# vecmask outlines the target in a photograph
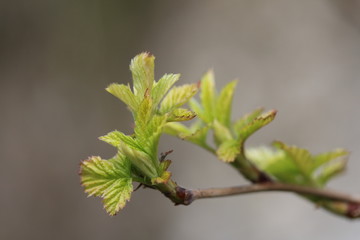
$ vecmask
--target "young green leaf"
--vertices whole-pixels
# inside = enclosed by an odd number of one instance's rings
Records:
[[[119,146],[122,142],[133,147],[134,148],[141,150],[142,149],[141,147],[136,141],[133,137],[129,136],[126,135],[121,132],[114,130],[116,131],[113,131],[104,136],[99,137],[99,139],[115,147],[119,147]]]
[[[169,92],[164,98],[161,104],[160,111],[161,115],[172,111],[175,109],[180,107],[186,103],[197,93],[198,89],[198,88],[197,84],[188,84],[172,88]]]
[[[320,186],[323,186],[332,178],[343,172],[346,167],[347,161],[347,159],[343,158],[341,158],[334,161],[329,162],[325,164],[316,171],[314,176],[315,180],[319,183]]]
[[[345,161],[349,153],[349,152],[344,149],[335,149],[335,150],[328,152],[322,153],[314,156],[313,170],[317,169],[320,166],[335,160],[340,159],[338,160],[345,159]]]
[[[153,103],[151,98],[148,93],[148,91],[146,91],[138,108],[136,112],[135,113],[135,124],[137,124],[146,125],[148,121],[149,121],[153,114]]]
[[[165,95],[174,84],[176,82],[177,82],[180,77],[180,74],[165,74],[159,81],[154,83],[153,89],[151,93],[153,99],[154,105],[158,105]]]
[[[214,133],[214,139],[216,144],[219,145],[224,142],[233,139],[233,137],[229,129],[224,125],[218,121],[216,120],[214,120],[212,127],[213,127]]]
[[[343,149],[335,149],[335,150],[328,152],[327,152],[313,156],[313,175],[317,182],[322,186],[326,184],[329,180],[340,173],[344,171],[345,168],[347,163],[347,159],[349,152]]]
[[[205,74],[201,80],[201,90],[200,95],[201,103],[204,109],[204,117],[205,122],[210,123],[212,122],[215,116],[216,99],[216,95],[214,79],[214,75],[213,71],[210,70]]]
[[[149,178],[154,178],[158,176],[158,167],[150,155],[145,152],[132,147],[122,142],[121,142],[119,146],[119,151],[123,154],[131,161],[132,165],[136,167],[143,175]]]
[[[135,96],[131,91],[130,87],[122,84],[112,83],[106,88],[106,92],[107,91],[113,95],[118,98],[126,104],[130,110],[130,111],[134,112],[137,110],[138,104],[138,103]]]
[[[209,130],[209,126],[207,125],[203,125],[205,126],[201,126],[195,130],[194,131],[193,129],[191,134],[180,134],[179,138],[186,140],[195,144],[213,153],[215,153],[215,151],[212,147],[207,144],[207,135]]]
[[[162,130],[165,125],[167,121],[167,116],[163,115],[154,115],[149,122],[145,123],[140,121],[140,120],[135,123],[137,123],[134,130],[135,130],[135,135],[137,136],[137,140],[138,144],[142,146],[145,152],[150,155],[154,162],[158,162],[157,155],[157,148],[160,137],[161,136]]]
[[[313,168],[313,160],[311,155],[310,152],[305,149],[299,148],[295,146],[288,146],[283,143],[279,142],[274,142],[274,146],[285,151],[285,152],[291,159],[296,165],[303,175],[310,179],[311,179],[311,176]]]
[[[271,111],[262,114],[253,119],[253,120],[246,125],[239,129],[237,133],[239,137],[242,141],[244,141],[251,135],[258,130],[264,126],[268,124],[274,119],[276,115],[276,111],[275,110],[271,110]]]
[[[229,128],[230,127],[231,117],[231,109],[233,98],[234,91],[237,83],[237,81],[236,80],[229,83],[223,88],[218,97],[216,101],[216,112],[215,114],[216,118],[220,123]]]
[[[233,162],[240,152],[240,145],[239,141],[235,140],[227,140],[221,144],[216,152],[217,155],[219,159],[225,162]]]
[[[144,52],[138,55],[133,58],[130,65],[130,69],[132,73],[133,81],[133,89],[134,93],[137,98],[142,98],[146,90],[150,91],[151,93],[153,82],[154,84],[154,63],[155,57],[149,53]]]
[[[206,142],[206,140],[207,134],[209,130],[209,126],[207,125],[201,125],[201,122],[196,122],[193,127],[189,129],[189,128],[182,124],[177,122],[170,122],[165,125],[165,126],[163,130],[164,133],[181,138],[182,139],[193,143],[202,147],[211,152],[215,153],[215,149],[214,151]]]
[[[274,145],[277,149],[276,151],[268,151],[266,156],[263,154],[257,161],[254,151],[247,151],[246,153],[249,159],[255,163],[259,168],[282,182],[300,184],[317,187],[323,187],[329,179],[341,172],[342,172],[346,164],[346,150],[335,150],[330,152],[317,155],[312,155],[305,149],[299,148],[295,146],[288,146],[280,142],[275,142]]]
[[[131,193],[133,190],[132,179],[128,178],[129,179],[119,179],[114,182],[104,194],[103,197],[103,201],[104,207],[106,210],[110,215],[114,215],[119,211],[125,206],[126,202],[130,200]]]
[[[252,122],[254,121],[254,119],[258,117],[263,113],[264,109],[263,108],[260,108],[256,109],[252,112],[245,115],[238,120],[233,124],[233,128],[235,133],[239,133],[244,127],[248,125]]]
[[[196,99],[192,98],[191,98],[189,102],[189,105],[192,111],[194,111],[200,119],[204,122],[208,121],[207,120],[207,119],[204,113],[204,110],[200,104]]]
[[[282,182],[302,185],[306,184],[306,180],[300,170],[294,162],[286,154],[284,150],[278,149],[272,149],[268,147],[259,147],[255,148],[247,148],[245,152],[246,158],[250,160],[254,164],[262,171],[266,173],[276,180]]]
[[[133,189],[130,169],[130,165],[124,157],[118,155],[110,161],[101,159],[100,157],[92,157],[82,162],[80,170],[81,183],[85,188],[85,192],[89,194],[89,196],[98,196],[103,198],[104,207],[110,215],[114,215],[125,206],[126,202],[130,200],[131,193]],[[117,161],[117,165],[113,163]]]

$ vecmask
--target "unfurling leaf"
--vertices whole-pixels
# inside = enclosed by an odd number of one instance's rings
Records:
[[[170,122],[165,125],[165,126],[163,130],[164,133],[181,138],[182,139],[191,142],[204,148],[212,152],[216,152],[206,143],[207,134],[209,130],[210,127],[206,125],[205,126],[200,122],[195,122],[190,129],[184,125],[180,123],[176,122]]]
[[[149,178],[154,178],[158,176],[157,170],[157,166],[156,162],[153,161],[152,157],[148,154],[140,150],[134,148],[124,143],[120,143],[119,148],[120,152],[124,154],[139,171],[145,176]]]
[[[240,146],[241,148],[239,141],[235,140],[229,140],[227,141],[226,141],[221,144],[216,152],[217,155],[219,159],[225,162],[233,162],[240,152]]]
[[[172,88],[164,98],[161,104],[160,111],[161,115],[172,111],[175,109],[180,107],[186,103],[197,93],[198,89],[198,88],[197,84],[188,84],[181,86]]]
[[[295,146],[288,146],[280,142],[276,142],[275,141],[274,146],[280,149],[284,150],[287,155],[293,162],[297,167],[300,172],[301,172],[303,176],[311,182],[312,180],[312,176],[311,178],[313,167],[314,162],[310,152],[305,149],[299,148]]]
[[[119,147],[122,142],[133,147],[134,148],[141,150],[141,146],[139,146],[134,138],[126,135],[121,132],[114,130],[116,131],[113,131],[104,136],[99,137],[99,139],[115,147]]]
[[[189,130],[192,132],[189,134],[181,134],[178,136],[182,139],[186,140],[203,147],[209,151],[207,143],[206,145],[206,140],[207,134],[209,130],[209,126],[205,125],[206,126],[199,126],[201,127],[194,129],[196,130]]]
[[[203,107],[200,104],[196,99],[192,98],[191,100],[190,98],[189,105],[190,107],[192,111],[193,111],[197,114],[198,118],[204,122],[207,122],[207,117],[203,114],[205,114],[204,111]]]
[[[335,161],[338,159],[341,160],[346,160],[346,159],[349,154],[349,152],[344,149],[335,149],[335,150],[328,152],[322,153],[314,156],[314,170],[322,165],[323,165],[330,162]]]
[[[307,150],[299,148],[295,146],[288,146],[280,142],[275,142],[275,146],[285,151],[287,155],[295,164],[304,177],[309,181],[310,181],[313,186],[317,186],[321,187],[325,185],[330,179],[340,173],[344,170],[346,165],[348,152],[342,149],[338,149],[328,152],[316,155],[311,155]]]
[[[317,155],[311,155],[307,150],[293,146],[288,146],[280,142],[275,142],[274,145],[277,149],[263,148],[246,149],[246,156],[260,169],[270,175],[274,178],[281,182],[318,187],[323,187],[327,182],[329,180],[337,174],[344,170],[346,163],[347,152],[344,150],[335,150],[330,152]]]
[[[214,75],[213,71],[210,70],[205,74],[201,80],[201,88],[200,97],[202,106],[204,110],[204,121],[207,123],[211,123],[214,119],[216,103],[216,93],[215,88]]]
[[[219,122],[220,121],[215,120],[213,123],[214,137],[215,143],[218,145],[226,141],[234,139],[230,131],[226,126]]]
[[[136,98],[135,96],[131,91],[130,87],[122,84],[112,83],[106,89],[107,91],[113,95],[118,98],[126,104],[130,110],[130,111],[134,112],[136,111],[138,107],[138,103]]]
[[[173,85],[180,77],[180,74],[165,74],[159,81],[154,83],[152,92],[151,93],[153,99],[154,105],[158,105],[165,95]]]
[[[135,96],[136,96],[141,99],[143,95],[144,95],[146,90],[150,91],[152,90],[152,86],[154,82],[154,63],[155,57],[149,53],[144,52],[140,54],[133,58],[130,65],[130,69],[132,73],[133,81],[133,89]]]
[[[245,115],[238,120],[233,124],[233,128],[235,133],[239,133],[245,126],[249,125],[252,121],[263,113],[264,109],[263,108],[259,108],[257,109],[256,109],[252,112]]]
[[[245,152],[246,157],[262,171],[266,173],[276,180],[280,182],[296,184],[303,185],[305,181],[304,177],[296,165],[292,160],[287,157],[285,152],[279,149],[274,149],[267,147],[258,147],[256,148],[247,148]]]
[[[138,144],[142,146],[145,152],[150,155],[156,165],[157,163],[157,150],[158,144],[162,131],[162,130],[165,125],[167,120],[167,116],[163,115],[154,115],[149,122],[145,123],[140,120],[135,122],[138,123],[135,127],[135,133]]]
[[[345,158],[341,158],[327,163],[320,167],[319,168],[315,173],[315,176],[314,176],[316,180],[319,184],[320,186],[324,186],[330,179],[341,173],[345,170],[347,162],[347,159]]]
[[[258,130],[264,126],[268,124],[274,119],[276,115],[276,111],[275,110],[271,110],[271,111],[264,113],[256,117],[251,121],[247,124],[245,125],[241,128],[237,129],[237,133],[239,137],[242,141],[244,141],[251,135]]]
[[[216,117],[219,122],[225,126],[229,128],[230,127],[231,117],[231,110],[234,91],[237,83],[237,81],[236,80],[229,83],[223,88],[218,97],[216,103]]]
[[[149,121],[153,114],[153,103],[151,98],[148,94],[146,91],[141,102],[136,112],[135,113],[135,124],[145,126]]]
[[[82,162],[80,168],[81,183],[85,188],[85,192],[89,194],[89,196],[98,196],[103,198],[104,207],[110,215],[114,215],[125,206],[126,202],[130,200],[131,193],[133,189],[130,168],[130,164],[124,156],[117,155],[114,159],[108,160],[104,160],[99,157],[92,157]]]

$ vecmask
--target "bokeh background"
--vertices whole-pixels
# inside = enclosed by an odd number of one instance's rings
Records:
[[[142,51],[149,51],[156,56],[156,78],[166,73],[182,73],[181,83],[196,82],[207,69],[214,68],[219,87],[235,78],[240,79],[235,97],[234,112],[235,118],[259,106],[280,110],[276,120],[249,140],[249,145],[255,146],[270,143],[275,139],[307,148],[316,153],[343,146],[352,152],[347,173],[330,184],[332,188],[359,193],[360,149],[360,108],[360,0],[334,0],[302,1],[291,0],[193,1],[110,1],[2,0],[0,7],[0,239],[176,239],[211,239],[354,240],[360,238],[360,223],[336,217],[289,193],[265,193],[200,201],[188,206],[175,206],[158,192],[146,189],[135,192],[124,210],[115,217],[108,217],[98,198],[87,198],[79,184],[78,170],[79,161],[91,155],[113,156],[114,149],[96,138],[114,129],[131,132],[132,119],[124,104],[103,90],[111,82],[127,83],[131,80],[128,65],[131,58]],[[234,170],[195,146],[170,137],[163,137],[159,151],[175,150],[171,156],[173,176],[181,185],[192,188],[236,185],[246,183]]]

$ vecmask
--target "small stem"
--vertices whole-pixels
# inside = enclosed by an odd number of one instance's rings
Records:
[[[360,198],[355,196],[342,193],[326,189],[313,188],[309,187],[279,183],[263,183],[261,184],[255,184],[243,186],[239,186],[222,188],[218,188],[200,189],[192,190],[193,197],[191,198],[194,200],[204,198],[208,198],[228,196],[242,194],[259,192],[270,191],[280,191],[293,192],[301,194],[305,194],[324,198],[332,200],[342,201],[350,203],[360,204]]]
[[[186,205],[190,204],[193,201],[188,199],[192,199],[192,191],[187,189],[185,189],[177,185],[177,183],[170,179],[168,182],[164,183],[157,184],[155,187],[157,189],[161,192],[168,198],[176,205],[177,205],[181,204]]]
[[[241,173],[241,175],[245,177],[245,178],[253,183],[257,183],[272,182],[271,178],[268,175],[261,171],[253,164],[242,154],[240,154],[235,160],[234,162],[230,163],[231,165]],[[245,150],[241,150],[242,152]]]
[[[333,213],[350,218],[360,218],[360,197],[331,190],[295,185],[281,183],[271,182],[260,183],[242,186],[220,188],[198,189],[187,189],[179,186],[172,180],[167,181],[169,182],[158,184],[153,187],[160,191],[176,205],[188,205],[198,199],[220,197],[243,194],[270,191],[280,191],[297,193],[302,195],[312,201],[317,205],[327,209]]]

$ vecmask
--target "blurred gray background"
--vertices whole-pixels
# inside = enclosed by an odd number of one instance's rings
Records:
[[[0,4],[0,195],[0,239],[191,239],[224,239],[331,240],[335,239],[350,240],[360,239],[360,223],[336,217],[291,194],[283,193],[265,193],[199,201],[189,206],[175,206],[158,192],[144,189],[135,192],[124,210],[115,217],[110,217],[104,212],[99,198],[87,198],[79,184],[78,170],[79,161],[91,155],[113,156],[114,149],[96,138],[114,129],[131,132],[132,117],[123,104],[103,89],[112,82],[128,83],[131,79],[128,65],[131,58],[142,51],[149,51],[156,56],[156,78],[166,73],[182,73],[181,83],[196,82],[207,69],[214,68],[219,88],[236,77],[240,80],[236,92],[233,114],[237,117],[259,106],[280,110],[276,121],[250,139],[249,146],[268,144],[275,139],[307,148],[316,153],[338,147],[344,147],[352,151],[347,174],[330,183],[330,187],[349,192],[359,192],[360,152],[359,148],[360,96],[360,0],[339,0],[297,1],[293,0],[191,1],[111,1],[2,0]],[[163,137],[160,146],[160,151],[175,150],[171,156],[173,177],[182,185],[191,188],[245,184],[244,180],[232,169],[197,147],[170,137]]]

